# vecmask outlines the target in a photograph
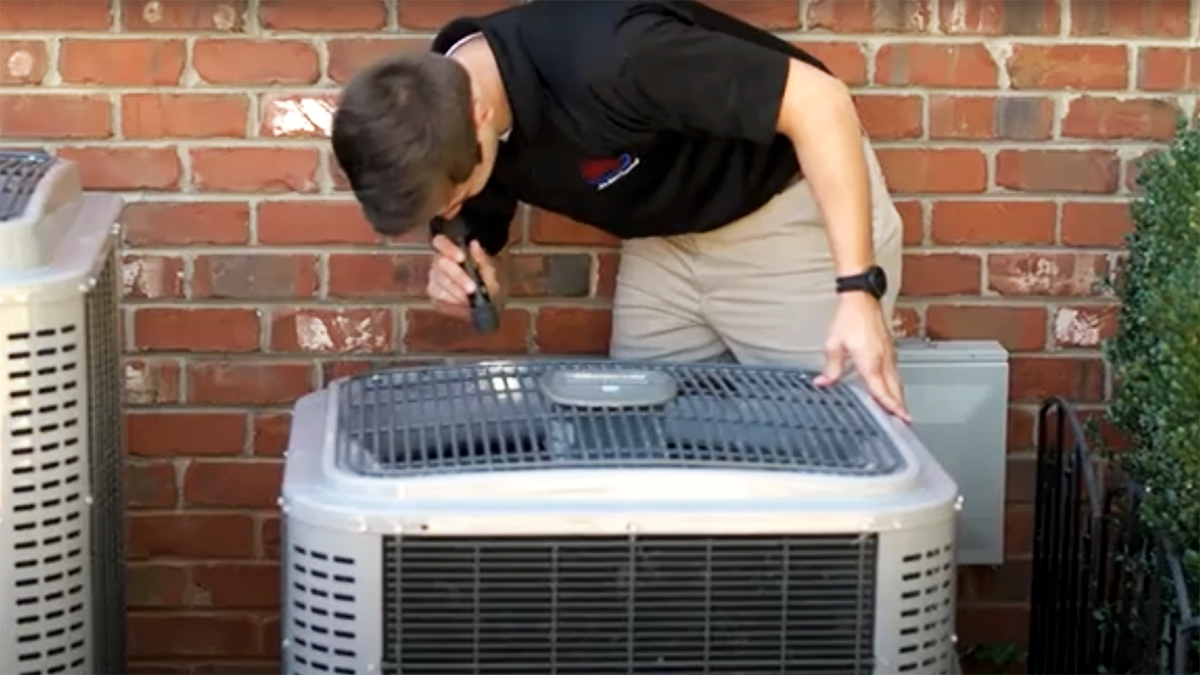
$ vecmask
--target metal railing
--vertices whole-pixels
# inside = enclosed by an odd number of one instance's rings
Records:
[[[1092,452],[1077,414],[1068,402],[1053,397],[1045,401],[1039,411],[1035,518],[1028,667],[1028,673],[1096,673],[1183,674],[1200,672],[1200,618],[1195,607],[1197,593],[1187,587],[1182,561],[1165,537],[1148,530],[1139,519],[1142,491],[1138,484]]]

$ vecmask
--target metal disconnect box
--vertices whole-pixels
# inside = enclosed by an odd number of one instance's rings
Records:
[[[849,383],[821,391],[806,372],[724,364],[679,364],[537,359],[390,370],[343,379],[300,399],[294,407],[281,502],[284,518],[284,670],[289,673],[650,675],[656,673],[953,673],[957,668],[954,645],[956,485],[905,425],[884,415],[860,388]]]
[[[18,675],[124,673],[124,621],[121,419],[122,397],[118,320],[117,219],[122,202],[115,195],[83,194],[77,165],[39,152],[0,152],[0,673]]]
[[[998,565],[1004,562],[1004,522],[1007,463],[1007,418],[1009,383],[1008,353],[997,341],[975,340],[936,341],[912,339],[899,341],[897,352],[897,361],[909,408],[914,417],[913,430],[923,444],[955,481],[963,496],[963,507],[959,516],[957,542],[957,563],[964,565]]]

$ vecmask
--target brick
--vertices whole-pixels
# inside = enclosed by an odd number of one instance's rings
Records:
[[[235,245],[249,243],[249,208],[246,203],[232,202],[134,202],[126,204],[120,218],[126,244],[136,246]]]
[[[263,651],[261,628],[258,619],[247,615],[218,615],[166,614],[156,612],[151,614],[132,613],[127,617],[128,653],[131,659],[198,657],[219,656],[225,658],[261,655]]]
[[[612,299],[615,293],[616,281],[620,263],[620,255],[613,253],[600,253],[596,255],[597,267],[597,277],[594,295],[598,298],[607,299]]]
[[[964,604],[979,602],[1012,603],[1023,603],[1028,602],[1032,585],[1032,571],[1033,565],[1031,560],[1011,559],[998,566],[965,566],[960,568],[958,574],[959,596]]]
[[[121,97],[122,135],[127,138],[240,138],[246,135],[249,106],[247,98],[240,95],[190,94],[128,94]]]
[[[336,108],[337,95],[333,93],[312,92],[303,94],[269,93],[261,95],[258,106],[260,123],[257,134],[262,137],[279,138],[327,138],[331,135],[333,114]]]
[[[112,11],[109,3],[92,0],[55,0],[51,3],[44,0],[4,0],[3,10],[0,14],[0,32],[35,31],[95,31],[108,29],[112,24]]]
[[[963,607],[956,613],[957,623],[963,627],[956,633],[957,643],[964,645],[997,645],[1012,644],[1021,650],[1028,641],[1029,609],[1027,605],[1019,604],[999,604],[973,605],[964,603]],[[964,672],[1001,672],[991,661],[984,661],[978,666],[971,663],[969,657],[964,657]]]
[[[281,537],[281,522],[279,516],[267,513],[260,520],[259,537],[262,547],[262,558],[270,560],[276,560],[280,559]]]
[[[527,354],[527,342],[531,320],[528,311],[510,308],[502,311],[499,328],[491,334],[481,335],[467,322],[441,314],[432,309],[414,308],[406,311],[405,322],[404,345],[409,352],[449,353],[476,352],[499,354]]]
[[[895,337],[916,337],[920,335],[922,319],[921,314],[916,308],[907,306],[897,306],[894,311],[891,323],[891,328]]]
[[[270,609],[278,607],[281,595],[280,570],[277,562],[258,562],[252,563],[222,562],[196,565],[190,569],[194,595],[205,598],[207,607],[249,609]]]
[[[254,311],[247,309],[202,308],[182,309],[159,307],[142,307],[134,312],[134,343],[137,350],[148,351],[220,352],[237,352],[241,353],[257,351],[259,342],[259,321]]]
[[[1105,305],[1083,305],[1058,308],[1055,312],[1052,331],[1055,348],[1083,348],[1092,349],[1099,348],[1105,340],[1112,338],[1117,333],[1120,306],[1113,304]]]
[[[6,139],[32,138],[59,139],[101,139],[112,137],[112,104],[108,96],[103,94],[35,94],[5,93],[0,99],[0,118],[4,121],[3,134]]]
[[[860,121],[870,137],[875,140],[894,140],[919,138],[923,131],[924,103],[922,97],[913,95],[855,94],[854,99]]]
[[[121,0],[121,21],[123,29],[128,32],[158,31],[199,32],[221,31],[226,32],[242,32],[245,28],[243,19],[248,0],[188,0],[184,2],[156,0]]]
[[[283,463],[275,460],[265,461],[248,461],[242,460],[224,461],[205,460],[189,462],[183,481],[183,499],[185,504],[194,507],[249,508],[269,508],[276,505],[281,487]]]
[[[512,256],[509,277],[509,297],[558,297],[562,298],[571,297],[580,298],[587,297],[590,291],[591,277],[591,256],[584,254],[562,254],[540,255],[523,254]]]
[[[1089,358],[1016,356],[1011,360],[1010,381],[1010,400],[1039,402],[1048,397],[1059,396],[1076,403],[1098,402],[1102,400],[1104,388],[1104,373],[1103,362],[1098,358]]]
[[[999,70],[992,55],[983,44],[930,44],[924,43],[902,44],[890,43],[882,46],[876,56],[875,83],[896,86],[915,86],[963,88],[995,88],[998,82]]]
[[[123,401],[127,406],[148,405],[157,405],[175,403],[180,400],[180,367],[177,361],[169,359],[126,359],[124,363]]]
[[[1007,410],[1006,431],[1007,453],[1031,451],[1035,446],[1035,440],[1036,418],[1033,412],[1026,408],[1009,406]]]
[[[127,566],[127,601],[129,609],[139,609],[173,607],[185,606],[189,592],[188,569],[180,564],[143,564],[139,563]]]
[[[383,57],[396,52],[416,52],[428,50],[430,41],[426,38],[414,37],[399,38],[343,38],[331,39],[327,41],[328,59],[327,71],[329,78],[338,84],[347,84],[359,70]]]
[[[399,255],[377,254],[330,254],[328,262],[328,294],[330,298],[368,298],[425,299],[430,266],[432,259],[431,254],[409,254]]]
[[[317,261],[315,255],[254,253],[256,254],[236,254],[202,255],[196,257],[193,268],[193,296],[199,298],[272,299],[312,297],[318,288]]]
[[[964,96],[933,94],[929,100],[929,135],[931,139],[978,140],[1002,139],[1007,140],[1045,140],[1051,138],[1054,114],[1054,102],[1050,98],[1023,96]]]
[[[387,10],[383,0],[339,0],[335,3],[313,2],[309,0],[261,0],[258,11],[259,23],[263,28],[276,31],[309,31],[326,32],[349,31],[377,31],[385,28],[387,23]]]
[[[180,257],[156,255],[125,255],[122,259],[122,292],[124,298],[147,299],[155,299],[183,297],[184,262]]]
[[[877,151],[879,162],[890,190],[897,193],[979,193],[987,190],[987,159],[978,149],[957,148],[948,149],[882,148]]]
[[[1001,295],[1010,296],[1083,297],[1097,295],[1097,284],[1105,275],[1108,265],[1104,256],[1096,254],[1054,253],[1031,253],[995,253],[988,256],[988,289]]]
[[[931,236],[934,243],[945,245],[1034,244],[1052,244],[1055,238],[1056,206],[1053,202],[1034,202],[989,200],[985,201],[939,202],[932,205]]]
[[[1129,75],[1127,47],[1122,45],[1076,45],[1066,44],[1044,45],[1017,44],[1013,47],[1006,64],[1012,89],[1079,89],[1084,90],[1123,89],[1128,85]]]
[[[223,558],[251,558],[255,551],[255,523],[248,514],[146,514],[132,513],[127,518],[127,557],[131,560],[154,558],[181,558],[200,559]]]
[[[804,40],[791,42],[795,46],[801,48],[825,64],[837,78],[852,87],[866,84],[868,80],[867,59],[862,44],[847,42],[821,42]]]
[[[390,309],[322,309],[308,308],[276,310],[271,320],[270,347],[272,351],[346,354],[353,353],[390,353],[394,343],[394,317]]]
[[[982,263],[978,255],[963,253],[938,253],[936,254],[905,254],[903,261],[903,272],[901,283],[900,294],[904,296],[925,296],[978,295],[981,289]]]
[[[127,454],[131,456],[156,458],[171,457],[193,457],[242,454],[247,444],[247,420],[245,415],[238,413],[205,413],[190,411],[186,412],[131,412],[124,417],[124,430]]]
[[[913,246],[921,244],[924,240],[924,212],[920,201],[895,201],[894,204],[901,217],[903,228],[903,244],[907,246]]]
[[[1023,192],[1109,193],[1117,191],[1119,177],[1119,159],[1114,151],[1102,149],[1092,150],[1016,150],[1008,149],[999,151],[996,158],[996,184],[1000,187]]]
[[[186,45],[182,39],[121,39],[99,40],[67,39],[61,43],[59,57],[59,70],[64,83],[110,86],[164,86],[178,84],[182,75],[186,56]]]
[[[301,148],[198,148],[190,151],[193,173],[193,182],[199,190],[207,192],[228,192],[249,193],[316,192],[319,154],[315,149]]]
[[[538,353],[548,355],[605,355],[608,351],[612,327],[611,311],[605,309],[554,307],[543,307],[537,311],[535,326],[535,342]]]
[[[579,222],[559,214],[541,209],[534,208],[530,210],[529,235],[531,243],[551,245],[571,245],[616,247],[619,243],[619,239],[597,228]]]
[[[933,15],[930,0],[809,0],[806,13],[807,26],[809,30],[823,30],[842,33],[924,33],[930,28]]]
[[[122,190],[177,191],[182,173],[181,164],[174,148],[98,147],[68,147],[58,149],[57,156],[78,163],[84,190]]]
[[[1180,111],[1179,105],[1163,100],[1150,98],[1130,99],[1121,99],[1114,97],[1084,95],[1071,100],[1061,126],[1061,135],[1066,138],[1155,140],[1162,141],[1170,140],[1175,131],[1175,123]]]
[[[941,0],[939,7],[939,27],[944,33],[952,35],[1058,35],[1061,24],[1061,10],[1059,0],[1022,0],[1015,2],[1008,0]]]
[[[1063,211],[1060,235],[1062,244],[1067,246],[1119,248],[1125,246],[1125,236],[1134,230],[1128,203],[1119,202],[1068,202],[1063,205]]]
[[[1105,36],[1110,37],[1187,37],[1191,35],[1190,6],[1192,0],[1138,0],[1134,1],[1092,0],[1069,0],[1072,17],[1071,35],[1091,37]]]
[[[264,414],[256,415],[253,421],[252,452],[255,456],[276,457],[283,457],[288,444],[291,428],[291,416],[289,412],[280,414]]]
[[[188,400],[194,404],[223,406],[270,405],[291,405],[295,400],[313,389],[313,368],[311,363],[257,363],[228,360],[190,362],[188,370]]]
[[[125,504],[131,509],[173,508],[177,501],[177,490],[174,463],[161,462],[125,462],[124,467],[124,475],[125,483],[123,487]]]
[[[702,0],[702,3],[758,27],[770,30],[795,30],[801,27],[800,3],[792,0]]]
[[[321,202],[269,201],[260,202],[257,208],[257,231],[259,243],[271,245],[376,244],[380,238],[367,222],[359,205],[355,201],[342,200]]]
[[[932,305],[926,310],[926,330],[928,337],[935,339],[964,340],[997,339],[1010,352],[1027,352],[1042,350],[1046,344],[1047,324],[1047,314],[1045,308],[1023,307]]]
[[[1148,91],[1166,91],[1193,92],[1200,89],[1200,47],[1190,49],[1173,47],[1139,47],[1137,63],[1137,88]]]
[[[210,84],[280,84],[303,85],[315,84],[320,76],[319,58],[314,46],[310,41],[280,39],[268,40],[199,39],[193,47],[193,67],[202,80]]]
[[[1004,520],[1004,546],[1006,557],[1011,558],[1019,556],[1028,557],[1032,552],[1034,521],[1033,506],[1023,503],[1019,506],[1011,506],[1006,509]],[[1031,467],[1035,463],[1030,459],[1024,459],[1017,463],[1010,462],[1009,471],[1017,467]],[[1023,474],[1032,475],[1033,471],[1029,469],[1024,469]]]
[[[521,0],[404,0],[397,4],[398,23],[402,28],[428,30],[436,30],[452,20],[464,16],[480,16],[518,5]]]
[[[0,60],[4,65],[0,72],[0,85],[36,85],[41,83],[48,71],[48,56],[45,42],[41,40],[18,40],[0,39]]]

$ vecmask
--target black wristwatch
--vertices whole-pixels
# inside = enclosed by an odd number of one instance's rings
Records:
[[[877,299],[881,299],[887,290],[887,276],[884,270],[878,265],[873,265],[864,272],[854,275],[840,277],[836,278],[836,289],[838,293],[858,291],[865,291]]]

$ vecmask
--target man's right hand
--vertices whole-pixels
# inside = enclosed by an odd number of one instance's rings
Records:
[[[427,288],[427,294],[438,312],[470,322],[469,295],[475,291],[475,284],[471,277],[461,265],[465,260],[465,252],[443,234],[437,234],[432,241],[434,250]],[[495,263],[476,240],[470,243],[470,252],[493,300],[497,305],[500,298],[500,287]]]

